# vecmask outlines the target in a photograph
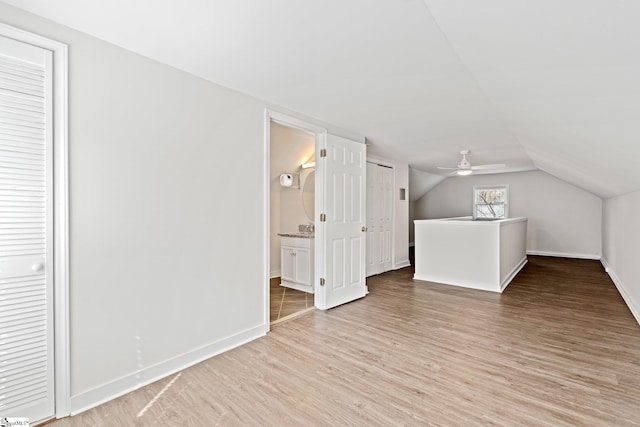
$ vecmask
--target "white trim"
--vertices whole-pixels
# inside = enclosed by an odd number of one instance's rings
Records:
[[[265,113],[270,120],[287,127],[292,127],[307,133],[315,135],[319,133],[323,133],[326,132],[326,129],[322,127],[314,125],[310,123],[296,118],[291,116],[267,109],[265,109]],[[269,124],[269,121],[266,122]],[[267,157],[267,161],[269,160]]]
[[[282,270],[279,269],[271,271],[269,276],[271,280],[272,279],[277,277],[281,277],[281,271]]]
[[[69,339],[69,250],[68,173],[68,45],[4,24],[0,23],[0,35],[49,50],[53,53],[53,117],[54,199],[53,203],[54,215],[54,274],[53,278],[54,294],[54,337],[55,347],[54,351],[55,369],[55,414],[58,419],[70,414],[70,372]]]
[[[326,310],[326,289],[319,286],[322,278],[327,278],[327,262],[326,251],[327,247],[326,226],[326,222],[320,222],[319,217],[321,213],[326,213],[325,209],[327,205],[326,194],[326,177],[327,157],[321,157],[321,153],[323,149],[328,149],[329,131],[325,130],[316,134],[315,158],[316,160],[316,180],[314,200],[316,215],[314,222],[315,227],[314,252],[314,306],[319,309]]]
[[[395,265],[394,266],[393,270],[396,270],[411,266],[410,260],[406,259],[407,260],[404,260]]]
[[[500,286],[500,292],[502,293],[515,277],[524,267],[527,263],[528,261],[526,257],[520,261],[503,281]]]
[[[126,394],[139,388],[178,372],[217,355],[240,346],[265,335],[267,331],[264,324],[255,327],[173,358],[137,371],[88,391],[75,395],[71,399],[71,415],[75,415]]]
[[[271,114],[267,108],[264,112],[264,127],[263,168],[264,179],[263,186],[263,227],[264,231],[263,242],[264,253],[263,268],[265,283],[263,290],[263,302],[264,312],[263,323],[268,326],[266,328],[269,332],[270,316],[270,254],[271,250],[270,221],[270,132]]]
[[[631,296],[626,292],[623,284],[612,269],[610,265],[605,258],[602,257],[600,260],[605,270],[610,277],[638,324],[640,324],[640,305],[635,303]]]
[[[526,250],[527,255],[542,256],[558,257],[567,258],[586,259],[593,260],[600,260],[602,256],[595,254],[586,254],[574,253],[558,252],[548,251]]]

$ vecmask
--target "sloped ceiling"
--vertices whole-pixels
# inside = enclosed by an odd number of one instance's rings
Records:
[[[4,0],[11,4],[204,78],[366,136],[372,153],[407,163],[412,167],[410,188],[426,189],[445,174],[436,166],[455,166],[461,149],[470,149],[472,164],[507,163],[504,172],[538,168],[605,198],[640,189],[640,173],[634,162],[640,157],[639,124],[640,66],[640,2],[625,0],[338,0],[309,1],[291,0]]]

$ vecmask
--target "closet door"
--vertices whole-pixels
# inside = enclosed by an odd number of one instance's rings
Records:
[[[383,272],[382,263],[382,246],[381,235],[378,228],[378,220],[381,215],[382,208],[381,203],[381,199],[378,194],[378,190],[380,186],[380,181],[382,177],[377,164],[367,162],[367,194],[366,198],[367,202],[367,234],[366,249],[367,253],[366,268],[366,273],[367,277],[379,274]]]
[[[381,177],[380,180],[380,186],[378,190],[378,195],[381,200],[380,216],[378,220],[378,232],[380,233],[381,249],[381,258],[382,270],[385,272],[392,269],[392,257],[393,233],[393,204],[394,198],[393,194],[394,174],[394,169],[390,167],[378,165]]]
[[[394,170],[390,167],[373,163],[367,163],[367,259],[366,268],[367,276],[379,274],[391,270],[392,266],[393,220],[393,188]]]
[[[52,55],[50,51],[0,36],[0,367],[0,416],[5,417],[28,417],[31,423],[51,418],[54,414],[52,242]]]

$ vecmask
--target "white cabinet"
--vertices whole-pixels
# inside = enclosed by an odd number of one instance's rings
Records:
[[[314,270],[313,266],[314,252],[313,238],[303,237],[291,237],[281,236],[281,286],[287,287],[310,293],[313,293]]]

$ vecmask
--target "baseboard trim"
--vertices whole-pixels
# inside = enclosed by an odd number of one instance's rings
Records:
[[[610,277],[624,301],[634,317],[638,324],[640,325],[640,305],[636,304],[629,294],[625,291],[624,286],[620,280],[610,266],[606,259],[601,258],[601,262],[605,270]]]
[[[407,267],[411,266],[410,260],[408,259],[407,259],[395,264],[393,267],[394,270],[396,270]]]
[[[559,257],[566,258],[587,259],[592,260],[601,260],[601,255],[591,254],[569,253],[562,252],[542,251],[531,250],[527,250],[526,255],[541,256]]]
[[[212,357],[242,345],[265,335],[268,330],[268,325],[263,324],[208,345],[140,370],[88,391],[75,395],[71,397],[71,416],[75,415],[119,397],[161,379],[176,373]]]
[[[270,279],[271,279],[282,276],[281,275],[281,270],[270,271]]]
[[[526,255],[512,270],[508,276],[504,279],[500,286],[500,292],[502,293],[515,277],[524,267],[527,263],[528,261],[526,257]]]

